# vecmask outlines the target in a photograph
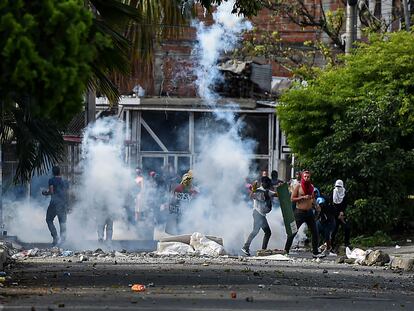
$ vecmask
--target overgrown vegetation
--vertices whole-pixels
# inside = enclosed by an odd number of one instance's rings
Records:
[[[351,244],[355,247],[359,247],[364,249],[377,246],[388,246],[392,245],[394,241],[391,238],[391,237],[382,231],[377,231],[373,234],[368,236],[364,235],[361,235],[356,237],[351,240]]]
[[[301,167],[307,167],[313,171],[314,183],[325,191],[330,192],[336,179],[343,179],[349,195],[350,208],[348,214],[352,220],[354,233],[372,234],[380,228],[387,232],[395,226],[413,208],[412,204],[406,204],[408,195],[414,193],[412,180],[414,173],[414,97],[414,33],[399,32],[390,34],[371,36],[369,43],[359,45],[352,55],[344,58],[344,64],[329,67],[305,84],[299,84],[281,97],[281,104],[277,109],[283,130],[287,133],[289,144],[300,160]]]

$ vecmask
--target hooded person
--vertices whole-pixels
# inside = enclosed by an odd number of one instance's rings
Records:
[[[335,216],[336,224],[335,229],[332,234],[332,244],[335,248],[335,241],[336,235],[340,227],[342,227],[344,231],[344,243],[346,247],[350,246],[350,225],[346,215],[347,201],[346,188],[345,190],[344,184],[342,180],[338,179],[335,183],[331,198],[332,204],[335,212]]]
[[[144,176],[143,178],[142,170],[140,167],[136,167],[136,176],[134,180],[135,184],[134,190],[135,196],[135,221],[137,221],[141,219],[142,218],[143,204],[144,181]]]
[[[193,174],[192,170],[189,170],[188,172],[183,175],[181,180],[180,184],[176,187],[174,192],[189,193],[193,194],[197,193],[197,192],[193,186]]]
[[[271,234],[271,232],[266,216],[272,209],[272,197],[277,196],[276,192],[271,190],[272,186],[272,182],[270,178],[264,175],[261,179],[261,184],[259,188],[253,187],[250,196],[253,200],[253,228],[241,250],[245,255],[250,256],[250,245],[252,241],[256,236],[261,228],[264,232],[264,235],[262,245],[262,249],[267,249],[268,244]]]
[[[173,192],[170,200],[169,209],[170,216],[167,222],[166,228],[166,232],[172,234],[179,234],[180,232],[179,227],[182,214],[186,209],[190,208],[191,201],[198,192],[193,186],[193,174],[192,170],[190,170],[183,175],[180,184],[176,186]]]

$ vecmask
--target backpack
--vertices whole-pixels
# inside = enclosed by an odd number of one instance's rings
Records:
[[[262,188],[260,188],[256,190],[255,195],[255,199],[257,202],[257,208],[261,213],[265,214],[269,213],[272,209],[272,200],[269,194],[269,190],[266,190]]]

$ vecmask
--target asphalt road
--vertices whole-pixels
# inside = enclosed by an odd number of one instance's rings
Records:
[[[294,259],[288,262],[233,258],[154,257],[140,254],[133,254],[120,258],[92,258],[84,262],[77,262],[78,257],[68,258],[57,257],[33,258],[18,261],[7,273],[10,277],[0,290],[1,310],[174,310],[414,310],[414,273],[393,271],[383,267],[366,267],[335,263],[331,260],[323,260],[319,263],[308,259]],[[133,292],[129,286],[138,283],[147,285],[145,292]]]

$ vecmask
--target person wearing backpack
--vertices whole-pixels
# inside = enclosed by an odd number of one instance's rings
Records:
[[[46,217],[46,222],[53,239],[52,245],[55,246],[60,243],[64,243],[66,236],[66,227],[67,211],[68,201],[67,197],[68,189],[68,185],[66,181],[62,178],[60,174],[60,170],[59,166],[53,166],[52,171],[53,177],[49,179],[48,184],[49,188],[41,193],[46,196],[50,195],[51,199],[47,210]],[[59,223],[60,229],[60,241],[59,239],[56,228],[53,222],[57,215]]]
[[[257,189],[257,183],[254,184],[250,196],[253,200],[253,230],[249,235],[247,240],[241,250],[245,255],[250,256],[250,245],[252,241],[256,236],[261,228],[264,232],[264,236],[262,244],[262,249],[266,249],[271,235],[271,232],[266,216],[272,209],[272,197],[277,196],[276,192],[270,190],[272,186],[272,183],[270,178],[264,175],[261,179],[261,186]]]

